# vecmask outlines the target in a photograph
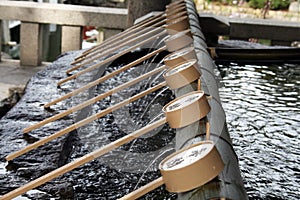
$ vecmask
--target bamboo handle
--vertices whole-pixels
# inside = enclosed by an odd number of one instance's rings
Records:
[[[22,155],[46,143],[70,132],[87,124],[114,111],[115,110],[121,108],[121,107],[126,105],[141,98],[146,95],[151,93],[167,85],[165,81],[161,83],[144,91],[139,93],[134,96],[110,107],[106,109],[101,111],[98,113],[78,122],[68,127],[53,134],[34,143],[30,145],[29,145],[22,149],[7,156],[6,159],[8,161],[13,160],[13,159]]]
[[[109,44],[102,48],[99,48],[89,53],[89,55],[86,55],[84,58],[78,59],[72,62],[71,65],[74,65],[84,61],[85,60],[90,59],[87,61],[92,60],[89,62],[86,61],[87,64],[91,62],[96,59],[106,56],[123,47],[140,39],[145,37],[146,33],[149,34],[150,32],[148,31],[154,27],[158,27],[162,26],[165,22],[165,19],[164,21],[160,21],[157,23],[153,25],[153,27],[147,27],[130,35],[127,37],[121,39],[114,42],[110,42]],[[74,70],[67,70],[67,74]]]
[[[206,122],[206,140],[210,140],[210,123],[208,122]]]
[[[151,25],[155,22],[159,20],[164,19],[166,17],[166,13],[165,12],[161,12],[163,13],[160,13],[154,16],[150,17],[149,18],[139,22],[140,23],[135,24],[127,29],[125,30],[129,30],[141,27],[143,27]]]
[[[163,178],[161,177],[157,179],[132,192],[126,195],[119,199],[120,200],[131,200],[136,199],[142,196],[158,187],[164,184]]]
[[[111,73],[104,76],[94,81],[89,83],[86,85],[67,94],[51,102],[44,105],[44,108],[48,108],[52,105],[71,97],[85,90],[97,85],[114,76],[134,66],[159,53],[164,50],[166,50],[166,46],[164,46],[132,62],[128,64],[123,67],[116,70]]]
[[[98,51],[94,52],[94,53],[87,56],[86,58],[91,58],[82,63],[78,65],[74,66],[74,68],[78,66],[82,67],[92,62],[97,59],[99,59],[102,57],[108,56],[110,54],[128,45],[138,41],[147,37],[151,34],[152,34],[158,31],[159,29],[160,28],[156,28],[154,29],[152,27],[148,27],[137,33],[133,34],[127,38],[125,38],[116,42],[117,43],[112,43],[105,48],[101,49]],[[71,65],[73,65],[81,61],[86,60],[84,59],[82,60],[80,60],[72,62]],[[74,70],[73,68],[66,71],[69,73]],[[104,51],[101,54],[100,50]],[[153,29],[153,30],[149,31],[149,29]],[[165,23],[163,22],[158,22],[161,23]]]
[[[155,69],[136,78],[132,80],[118,86],[106,92],[86,101],[63,112],[51,117],[44,120],[23,130],[23,133],[27,133],[33,130],[51,122],[59,119],[63,117],[79,110],[86,107],[111,95],[119,91],[137,83],[144,79],[145,79],[167,68],[165,67],[167,66],[162,66],[160,67]]]
[[[103,46],[103,45],[98,48],[94,49],[91,51],[86,55],[80,58],[74,60],[71,64],[72,65],[78,64],[78,63],[82,62],[87,59],[92,58],[96,56],[101,52],[108,54],[119,48],[119,45],[124,45],[124,41],[125,43],[129,43],[131,39],[132,40],[134,41],[133,38],[135,38],[140,35],[145,33],[145,32],[149,31],[149,28],[154,28],[152,27],[147,27],[143,29],[143,30],[135,32],[126,37],[125,36],[116,41],[112,42],[112,41],[109,43]],[[164,22],[165,21],[161,21],[154,25],[155,26],[159,26],[163,24]],[[109,52],[108,50],[109,48]],[[103,48],[100,48],[101,47]]]
[[[197,84],[198,82],[197,86],[197,90],[200,91],[201,89],[201,79],[199,77]]]
[[[22,194],[47,182],[53,179],[74,169],[88,162],[93,160],[110,151],[136,138],[166,123],[166,119],[165,117],[161,119],[142,128],[134,132],[115,141],[109,144],[78,159],[74,160],[74,161],[63,166],[45,175],[26,184],[25,185],[10,192],[1,197],[0,196],[0,200],[9,200]]]
[[[134,45],[123,51],[108,58],[100,62],[85,69],[81,71],[58,82],[57,85],[59,86],[64,83],[68,81],[76,78],[76,77],[93,70],[96,69],[96,68],[108,63],[123,55],[124,55],[129,52],[145,44],[166,33],[166,31],[163,31],[159,33],[158,34],[151,37]]]
[[[128,35],[135,31],[136,31],[137,28],[151,26],[156,22],[165,18],[166,17],[165,13],[162,13],[158,15],[143,21],[129,28],[124,31],[113,36],[109,38],[100,44],[89,49],[84,52],[79,56],[75,58],[75,60],[85,56],[94,51],[108,44]]]
[[[157,29],[153,29],[153,30],[143,34],[137,37],[127,41],[123,43],[118,46],[114,46],[113,48],[107,49],[102,53],[97,54],[95,57],[75,66],[65,72],[68,74],[73,71],[77,69],[93,62],[97,59],[99,59],[103,57],[107,56],[112,53],[123,47],[124,47],[129,44],[136,42],[144,38],[147,38],[149,35],[154,34],[154,33],[159,31],[159,28],[155,28]]]

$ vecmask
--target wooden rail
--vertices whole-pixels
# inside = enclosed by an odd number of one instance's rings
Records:
[[[38,66],[41,62],[42,41],[41,28],[40,28],[42,24],[57,24],[62,26],[61,52],[64,52],[72,50],[77,50],[81,48],[81,26],[95,26],[110,30],[118,30],[120,31],[126,28],[127,9],[100,7],[83,6],[60,4],[41,3],[20,1],[0,1],[0,25],[2,20],[17,20],[21,21],[20,41],[21,49],[20,55],[21,65]],[[0,41],[0,47],[1,45],[1,39]]]

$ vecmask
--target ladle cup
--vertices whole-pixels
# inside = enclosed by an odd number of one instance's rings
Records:
[[[120,38],[117,40],[112,42],[112,41],[107,45],[103,46],[99,45],[101,47],[97,48],[94,48],[92,52],[91,50],[88,55],[86,54],[80,58],[74,59],[76,60],[71,63],[71,65],[73,65],[77,64],[89,58],[93,58],[93,60],[97,58],[104,57],[102,56],[107,55],[122,47],[132,43],[138,40],[138,38],[144,37],[143,34],[149,33],[147,32],[155,27],[159,27],[163,28],[165,26],[164,24],[168,23],[171,21],[175,19],[175,17],[172,16],[174,15],[169,15],[171,16],[168,16],[164,19],[157,22],[148,27],[141,27],[139,31],[137,27],[135,30],[138,30],[135,32],[130,32],[131,34],[125,37]],[[176,14],[176,18],[180,17],[183,16],[187,16],[187,15],[186,11],[185,13],[181,12],[183,13],[178,13]],[[69,73],[74,70],[78,68],[74,67],[67,71],[67,73]],[[80,63],[79,67],[84,65],[90,63],[88,62],[84,63]],[[186,29],[182,29],[180,31],[184,30]]]
[[[148,94],[152,93],[163,87],[167,85],[166,81],[163,82],[157,85],[139,93],[125,100],[101,111],[74,124],[49,136],[29,145],[24,148],[9,155],[6,158],[8,161],[20,156],[50,141],[68,133],[89,123],[114,111],[115,110],[120,108],[126,105],[143,97]],[[53,120],[57,120],[57,117],[51,117],[41,122],[36,125],[34,125],[34,128],[45,124],[45,122],[48,123]],[[88,99],[87,103],[83,103],[77,106],[76,105],[76,109],[81,109],[86,106],[91,104],[95,102]],[[64,112],[66,114],[69,112],[73,112],[75,108],[72,108]],[[185,83],[189,84],[195,80],[190,80],[190,83],[187,79]],[[59,119],[60,118],[64,115],[59,115]],[[181,73],[180,69],[179,71],[175,73]],[[184,62],[183,65],[185,64]]]
[[[170,192],[186,192],[201,186],[212,180],[221,173],[224,168],[224,163],[218,151],[215,146],[214,142],[209,140],[210,134],[210,125],[208,121],[206,124],[206,141],[201,141],[174,153],[164,159],[159,165],[159,169],[162,175],[163,176],[138,189],[128,194],[120,199],[124,200],[136,199],[151,191],[165,183],[166,189]],[[186,110],[177,115],[177,117],[182,119],[188,118],[191,116],[198,116],[203,117],[207,115],[210,110],[208,103],[204,103],[199,99],[203,99],[204,92],[196,91],[185,95],[167,104],[163,109],[166,115],[167,120],[170,126],[174,128],[180,128],[183,126],[188,125],[196,121],[195,119],[190,119],[188,124],[178,124],[177,122],[173,123],[174,118],[170,116],[177,110]],[[201,111],[197,113],[194,112],[190,113],[189,111],[194,109]]]
[[[165,45],[165,46],[146,55],[141,58],[136,60],[115,71],[88,84],[69,93],[46,104],[44,106],[45,108],[49,108],[50,106],[55,104],[66,99],[71,97],[87,89],[97,85],[106,80],[112,77],[117,74],[122,72],[128,69],[158,53],[167,49],[168,49],[167,45]],[[177,49],[178,50],[182,49],[183,48],[192,44],[192,40],[184,40],[184,42],[178,43]],[[179,36],[181,37],[187,37],[190,35],[188,32],[186,33],[188,36],[184,35]],[[172,42],[172,38],[168,40]],[[172,46],[172,47],[174,51],[174,46]],[[172,65],[168,64],[169,67]],[[178,39],[175,40],[178,41]]]
[[[175,20],[179,18],[179,17],[186,16],[188,17],[188,15],[187,11],[181,11],[183,12],[176,13],[167,17],[166,20],[166,24],[168,24]]]
[[[106,92],[84,102],[67,110],[63,112],[48,118],[36,124],[24,129],[22,133],[27,133],[37,128],[66,116],[72,113],[90,105],[107,97],[121,90],[139,82],[144,79],[149,77],[167,68],[165,65],[161,67],[153,70],[134,79],[112,89]],[[201,75],[197,68],[196,64],[197,60],[192,60],[181,63],[183,64],[177,64],[172,70],[168,70],[164,75],[166,81],[170,88],[170,89],[174,89],[182,87],[198,79]]]
[[[163,71],[163,70],[167,69],[167,68],[164,64],[164,66],[157,68],[138,77],[122,84],[109,90],[108,91],[90,99],[65,111],[48,118],[36,124],[24,129],[22,133],[27,133],[35,129],[40,127],[53,121],[55,121],[72,113],[82,109],[99,101],[120,91],[137,83],[158,73]]]
[[[147,43],[166,33],[165,29],[164,31],[158,33],[158,34],[151,37],[134,45],[123,51],[97,63],[93,65],[66,78],[62,80],[57,83],[58,86],[83,74],[93,70],[116,59],[117,58]],[[191,44],[191,39],[192,41],[190,30],[184,30],[186,31],[179,32],[165,40],[166,46],[167,49],[172,52],[178,50],[178,44],[175,43],[177,42],[182,43],[187,42],[187,39]],[[174,40],[173,44],[171,44],[173,40],[174,37]],[[181,36],[186,35],[185,38]],[[186,36],[191,36],[189,37]]]
[[[184,4],[175,8],[170,9],[166,9],[166,11],[165,11],[167,15],[167,17],[181,12],[184,11],[186,11],[186,5]]]
[[[184,3],[186,2],[178,2],[175,4],[170,4],[166,5],[166,10],[168,10],[175,9],[179,7],[187,5]]]
[[[51,180],[76,168],[88,162],[93,160],[110,151],[148,132],[164,124],[168,121],[170,121],[167,116],[134,132],[107,145],[90,153],[67,164],[53,171],[26,184],[21,187],[14,190],[0,197],[1,200],[11,199],[20,195]],[[180,107],[183,109],[191,104],[182,102],[179,97],[177,104],[180,104]],[[197,95],[194,93],[190,95],[197,96],[197,99],[201,99],[205,94],[199,90]],[[168,172],[165,172],[167,181],[169,176]],[[196,115],[195,118],[199,120],[201,115]],[[202,108],[198,106],[199,111],[200,113]],[[181,116],[181,118],[185,118],[187,116]],[[163,170],[167,171],[169,170],[164,168]],[[195,162],[199,165],[198,161]],[[158,182],[162,185],[161,181]],[[208,111],[207,107],[205,110]],[[183,112],[182,114],[187,114]],[[168,160],[164,161],[167,162]],[[161,165],[164,166],[164,164]]]
[[[159,165],[159,169],[162,175],[163,176],[138,189],[130,193],[119,199],[120,200],[128,200],[137,199],[142,196],[160,186],[165,184],[166,188],[169,192],[186,192],[199,187],[207,183],[213,179],[221,173],[224,168],[224,164],[220,155],[213,141],[203,141],[194,144],[184,149],[178,151],[172,154],[163,160]]]
[[[59,102],[76,95],[77,94],[92,87],[97,85],[110,78],[134,66],[140,63],[162,51],[166,50],[165,46],[160,48],[154,51],[118,69],[109,74],[106,75],[86,85],[71,92],[67,93],[67,94],[52,101],[44,105],[44,108],[48,108],[53,105]],[[186,61],[186,60],[197,59],[197,57],[193,47],[189,47],[174,51],[176,52],[170,54],[164,58],[164,64],[171,68],[175,66],[179,63]]]
[[[188,60],[197,59],[196,53],[194,49],[194,47],[188,47],[174,52],[164,57],[163,62],[164,60],[164,64],[172,68],[172,66],[176,66],[177,64]]]
[[[203,142],[196,143],[185,149],[178,151],[164,159],[159,165],[159,168],[163,178],[166,188],[170,192],[185,192],[194,189],[203,185],[210,181],[220,174],[224,167],[224,164],[220,155],[213,141],[201,141]]]
[[[129,36],[128,37],[106,46],[106,47],[98,51],[96,51],[86,56],[85,58],[76,60],[71,63],[71,65],[76,65],[74,66],[65,72],[68,74],[73,71],[94,61],[97,59],[107,56],[120,49],[129,45],[134,44],[137,42],[142,42],[143,40],[148,38],[156,34],[157,34],[163,30],[159,27],[145,27],[140,31]],[[157,23],[157,24],[161,25],[165,24],[165,20]]]
[[[165,20],[166,16],[166,14],[164,13],[162,13],[155,16],[149,18],[141,22],[130,27],[122,32],[119,33],[111,37],[104,41],[100,44],[93,47],[85,51],[79,56],[75,58],[75,60],[82,59],[80,58],[84,57],[94,51],[98,50],[98,49],[106,46],[107,45],[112,43],[133,33],[138,29],[140,29],[143,27],[147,27],[152,26],[156,23],[160,21]]]
[[[159,21],[160,21],[166,18],[167,14],[165,12],[157,15],[144,20],[130,27],[124,31],[113,36],[109,38],[100,44],[93,47],[85,51],[79,56],[75,58],[75,62],[76,60],[80,60],[85,57],[92,52],[93,52],[109,44],[109,45],[116,41],[120,40],[120,39],[125,37],[130,34],[131,34],[139,28],[144,27],[151,26]],[[175,9],[179,5],[182,7],[186,3],[184,1],[180,2],[172,3],[166,6],[166,10],[167,9],[170,7]],[[170,17],[170,13],[169,16],[167,17]]]
[[[75,95],[81,92],[82,91],[101,83],[102,82],[123,71],[130,68],[152,56],[160,52],[168,49],[170,51],[175,51],[183,48],[192,44],[193,40],[190,38],[190,34],[191,35],[189,30],[187,30],[177,36],[175,35],[170,37],[167,41],[166,45],[155,51],[150,53],[147,55],[137,60],[132,62],[125,66],[119,69],[112,73],[98,79],[90,83],[85,86],[69,93],[59,98],[54,100],[51,102],[44,105],[45,108],[49,108],[50,106]],[[183,41],[175,44],[176,45],[171,45],[171,48],[167,47],[172,43],[172,41],[174,37],[174,42],[177,42],[181,40]]]
[[[190,24],[187,16],[183,16],[173,20],[171,20],[167,23],[166,28],[168,32],[169,35],[173,35],[183,30],[186,30],[190,28]]]
[[[184,1],[175,1],[177,2],[173,2],[165,6],[166,10],[175,9],[184,5],[186,5],[186,2]]]
[[[124,31],[113,36],[109,38],[100,44],[93,47],[85,51],[79,56],[75,58],[75,60],[80,59],[83,57],[84,57],[90,53],[106,45],[125,37],[125,36],[130,34],[138,28],[150,26],[153,24],[166,18],[166,13],[164,12],[159,14],[158,14],[142,21],[128,28]],[[185,5],[185,2],[184,1],[180,2],[173,2],[166,6],[166,9],[170,7],[176,8],[179,4],[180,6]]]
[[[173,89],[180,88],[198,79],[201,75],[200,71],[197,68],[197,60],[194,59],[194,60],[185,61],[185,62],[177,64],[175,67],[170,69],[166,72],[165,72],[163,76],[167,83],[170,89]]]
[[[83,53],[72,62],[71,65],[74,65],[84,60],[93,56],[100,51],[104,51],[108,49],[110,48],[108,47],[114,47],[123,43],[124,43],[124,41],[128,42],[129,39],[141,34],[146,31],[142,29],[148,28],[153,27],[159,27],[166,22],[166,20],[173,18],[174,19],[172,12],[170,15],[165,14],[161,16],[158,17],[160,18],[154,18],[153,21],[149,21],[141,26],[135,27],[135,28],[125,32],[122,34],[115,36],[104,43],[102,43],[88,50]],[[178,13],[177,12],[176,16],[183,16]],[[71,70],[66,73],[68,73],[74,70]],[[180,13],[183,14],[188,15],[185,13]]]
[[[105,46],[99,50],[92,52],[88,55],[81,59],[77,59],[70,64],[73,65],[78,64],[65,72],[68,74],[73,71],[94,61],[95,60],[108,55],[120,49],[120,48],[138,41],[139,40],[147,37],[151,32],[154,27],[159,27],[166,28],[167,31],[169,35],[172,35],[184,30],[189,29],[189,21],[188,21],[186,13],[179,13],[177,18],[181,18],[181,19],[177,20],[173,18],[167,21],[167,20],[160,21],[156,23],[153,27],[145,27],[141,30],[137,32],[133,33],[127,37]],[[186,17],[187,18],[182,18],[180,17],[185,15]]]

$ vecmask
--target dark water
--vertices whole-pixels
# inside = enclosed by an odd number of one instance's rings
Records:
[[[220,94],[227,117],[229,132],[233,140],[234,148],[239,158],[240,166],[246,189],[250,199],[299,199],[300,195],[300,151],[299,147],[300,137],[300,74],[300,65],[271,65],[267,66],[243,65],[230,64],[230,65],[218,65],[222,75],[224,87],[220,88]]]
[[[73,170],[74,185],[76,194],[79,199],[117,199],[161,176],[157,166],[163,158],[175,151],[174,149],[175,131],[165,124],[137,138],[134,138],[129,142],[103,155],[95,161],[87,172],[90,175],[88,180],[81,175],[86,173],[83,169]],[[94,121],[88,125],[77,129],[81,145],[76,148],[71,155],[72,159],[83,156],[88,152],[92,152],[121,138],[163,117],[162,107],[174,98],[172,92],[166,86],[137,100],[130,103],[128,99],[139,93],[164,81],[162,71],[137,83],[123,89],[83,110],[77,115],[79,119],[95,114],[104,110],[123,101],[128,101],[128,104]],[[89,91],[90,95],[95,96],[102,94],[140,76],[145,73],[162,66],[161,61],[167,52],[161,54],[149,59],[135,67],[118,74]],[[126,64],[131,60],[135,60],[149,51],[145,49],[139,52],[129,53],[115,61],[106,68],[105,74],[108,74],[118,69]],[[162,186],[142,197],[141,199],[176,199],[176,194],[170,193]],[[76,100],[83,101],[82,96]],[[81,183],[86,181],[89,186]]]

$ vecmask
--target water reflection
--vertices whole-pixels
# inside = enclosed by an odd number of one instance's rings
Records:
[[[220,95],[227,117],[229,132],[233,140],[234,147],[240,160],[240,165],[245,184],[246,189],[250,199],[297,199],[300,195],[299,187],[300,171],[300,151],[299,147],[300,135],[300,109],[299,105],[300,93],[300,65],[286,65],[278,66],[276,65],[264,66],[247,65],[241,66],[234,64],[229,65],[220,65],[219,68],[222,74],[224,87],[220,89]]]

